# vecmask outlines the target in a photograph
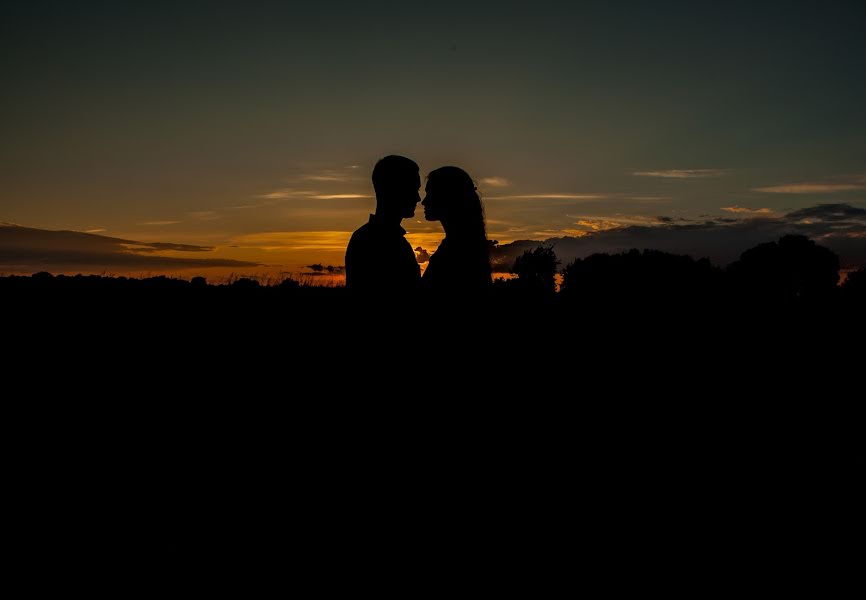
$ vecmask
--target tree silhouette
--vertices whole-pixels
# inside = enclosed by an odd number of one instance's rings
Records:
[[[728,267],[728,273],[736,290],[741,294],[747,294],[755,299],[792,301],[797,299],[810,300],[825,299],[836,292],[839,278],[839,257],[833,252],[802,235],[787,235],[774,242],[761,244],[744,252],[739,259]]]
[[[584,301],[600,304],[618,304],[640,300],[643,307],[701,302],[710,299],[717,292],[719,272],[706,258],[696,261],[688,256],[676,255],[654,250],[633,250],[616,255],[596,254],[569,263],[563,270],[563,279],[560,292],[569,301]]]
[[[555,276],[560,262],[551,246],[540,246],[534,249],[527,250],[515,260],[512,270],[518,277],[519,287],[526,293],[544,295],[554,295],[556,288]]]

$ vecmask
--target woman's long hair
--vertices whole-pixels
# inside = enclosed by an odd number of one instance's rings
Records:
[[[462,235],[477,236],[486,240],[486,230],[483,206],[475,185],[468,173],[458,167],[450,166],[445,166],[430,172],[428,176],[428,183],[434,185],[441,196],[441,204],[440,208],[442,215],[454,224],[455,231]]]
[[[475,248],[478,253],[478,259],[489,272],[490,266],[489,245],[487,239],[483,204],[474,181],[464,170],[454,166],[445,166],[430,172],[428,176],[428,185],[434,186],[440,197],[440,211],[442,220],[449,220],[452,240],[461,245],[469,245]]]

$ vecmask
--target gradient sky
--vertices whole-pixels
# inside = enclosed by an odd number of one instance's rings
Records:
[[[866,3],[862,0],[759,2],[496,2],[160,2],[0,1],[0,221],[36,228],[87,231],[122,239],[216,247],[208,256],[261,262],[273,269],[295,270],[311,262],[341,265],[347,238],[375,207],[369,175],[378,157],[395,153],[413,157],[425,173],[447,163],[463,167],[477,180],[485,202],[491,239],[540,239],[658,221],[657,216],[702,220],[705,215],[747,218],[785,214],[828,202],[866,208]],[[422,210],[404,224],[414,245],[433,251],[442,235],[439,224],[424,222]]]

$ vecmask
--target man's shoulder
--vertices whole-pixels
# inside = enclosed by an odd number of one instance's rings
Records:
[[[404,236],[397,234],[403,230],[393,230],[371,221],[363,225],[354,231],[350,239],[350,243],[377,242],[391,242]]]
[[[370,223],[366,223],[354,231],[350,239],[350,243],[355,242],[359,242],[369,238],[376,235]]]

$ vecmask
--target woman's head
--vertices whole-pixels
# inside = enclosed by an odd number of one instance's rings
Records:
[[[470,176],[460,168],[452,166],[444,166],[429,173],[425,190],[426,195],[422,203],[427,221],[441,221],[446,230],[459,231],[484,231],[484,220],[483,207],[475,185]]]

